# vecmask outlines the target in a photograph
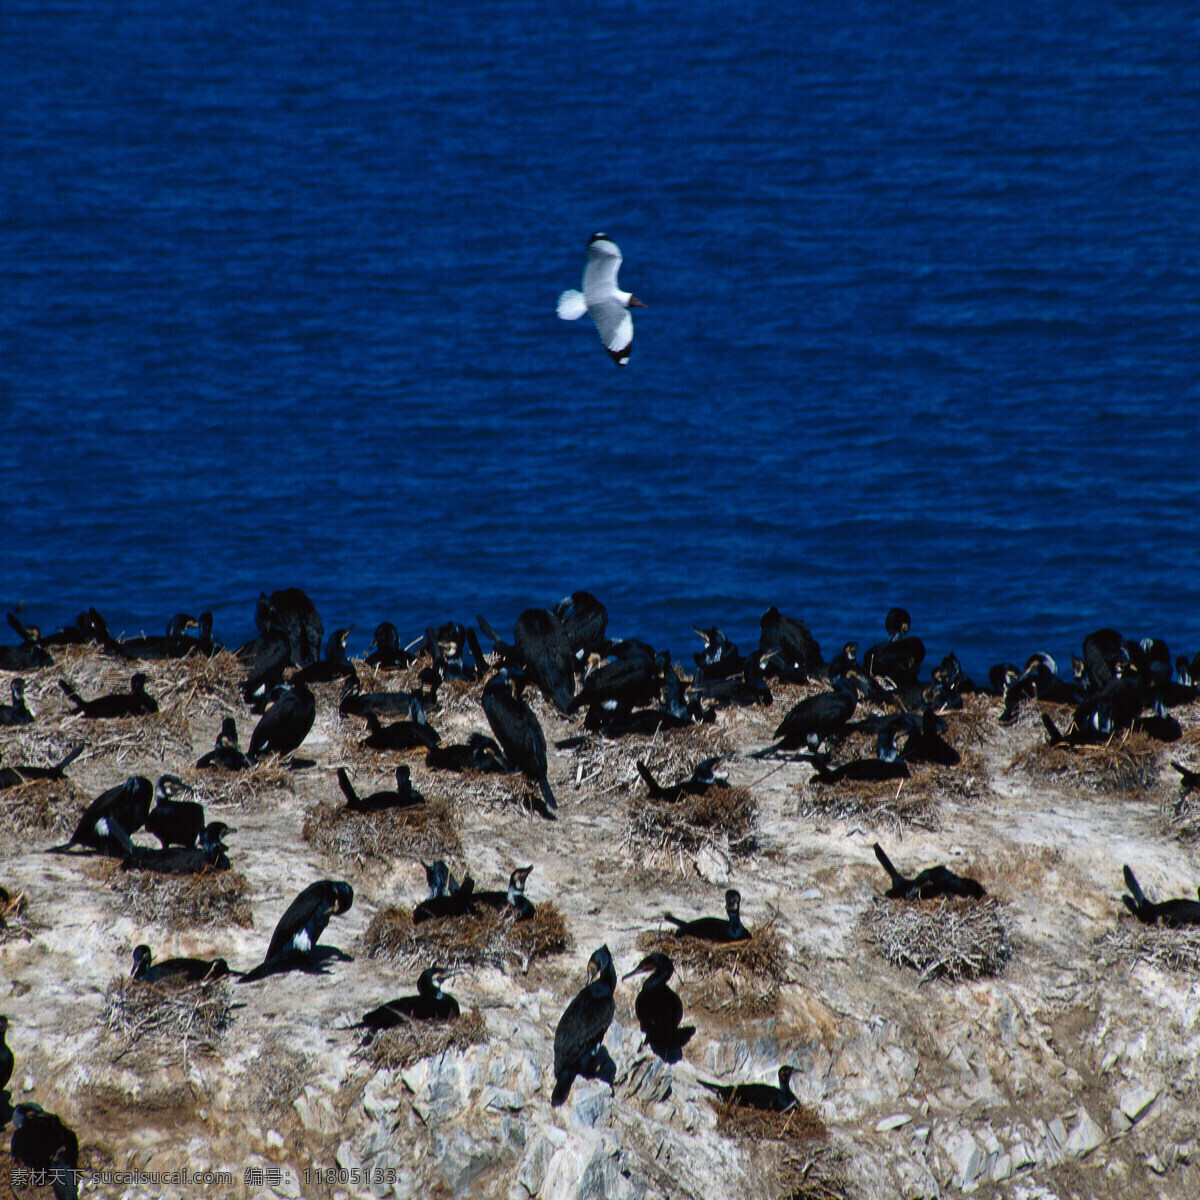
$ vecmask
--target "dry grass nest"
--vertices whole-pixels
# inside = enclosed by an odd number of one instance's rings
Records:
[[[217,769],[200,770],[193,768],[179,773],[195,790],[195,798],[207,805],[229,806],[244,809],[248,807],[261,808],[265,800],[280,792],[295,795],[296,773],[279,764],[279,759],[272,758],[258,763],[248,770],[232,771]]]
[[[365,1036],[357,1053],[375,1069],[403,1070],[420,1060],[454,1049],[463,1050],[472,1045],[483,1044],[487,1041],[486,1023],[479,1007],[473,1006],[453,1020],[444,1023],[409,1021],[395,1028]]]
[[[149,983],[122,976],[113,981],[106,992],[103,1016],[106,1027],[130,1047],[145,1038],[181,1045],[185,1056],[190,1048],[211,1050],[232,1024],[231,992],[226,977],[206,983]]]
[[[530,920],[516,922],[506,913],[484,908],[477,915],[430,920],[414,925],[412,909],[390,906],[379,911],[362,936],[362,944],[369,958],[384,957],[422,968],[434,963],[453,969],[462,965],[502,967],[515,964],[524,973],[535,959],[565,952],[571,947],[571,939],[561,913],[553,903],[539,903]]]
[[[781,1200],[850,1200],[854,1194],[845,1178],[841,1153],[830,1148],[810,1145],[803,1147],[789,1147],[785,1152],[780,1169]]]
[[[747,789],[739,787],[713,787],[701,796],[685,796],[673,803],[642,796],[631,799],[623,842],[646,857],[651,865],[668,865],[677,863],[681,872],[686,870],[687,861],[706,851],[737,856],[752,854],[756,847],[757,803]]]
[[[539,788],[520,773],[479,772],[468,770],[461,772],[438,772],[437,788],[442,795],[472,811],[480,811],[484,809],[507,809],[515,806],[524,814],[533,818],[536,805],[541,803]]]
[[[986,693],[974,693],[963,696],[963,703],[961,709],[943,710],[949,730],[948,739],[960,752],[965,760],[969,749],[981,750],[993,739],[997,725],[997,720],[1003,706],[1000,700]]]
[[[1101,948],[1109,959],[1130,967],[1139,962],[1144,962],[1159,969],[1200,978],[1200,927],[1169,928],[1159,925],[1148,925],[1123,915],[1116,928],[1105,933],[1100,940]]]
[[[1012,765],[1021,768],[1033,779],[1072,785],[1086,792],[1101,792],[1111,795],[1125,795],[1136,792],[1146,792],[1157,783],[1159,776],[1159,757],[1164,745],[1140,732],[1130,732],[1102,744],[1073,746],[1049,745],[1044,736],[1016,757]]]
[[[429,859],[458,857],[463,851],[451,805],[441,798],[432,798],[420,807],[363,813],[340,807],[321,806],[306,816],[302,831],[303,839],[322,852],[341,861],[364,865],[369,858],[388,865],[398,859]]]
[[[809,819],[830,819],[851,822],[867,821],[872,827],[885,827],[896,832],[906,827],[937,828],[938,801],[934,792],[918,780],[909,779],[872,782],[853,782],[830,784],[807,782],[798,785],[800,816]]]
[[[941,898],[927,901],[898,901],[876,896],[862,919],[866,935],[890,964],[918,970],[922,982],[932,978],[943,978],[951,982],[998,975],[1011,959],[1012,949],[1004,903],[993,897],[971,900]]]
[[[253,919],[249,900],[250,890],[246,877],[239,872],[206,870],[194,875],[179,876],[147,871],[124,871],[115,859],[101,860],[98,873],[122,899],[127,913],[138,921],[181,930],[201,926],[225,926],[231,922],[243,928],[252,927]]]
[[[717,1113],[717,1131],[723,1136],[755,1142],[770,1141],[801,1143],[824,1139],[827,1135],[827,1130],[818,1113],[810,1106],[799,1103],[785,1113],[768,1112],[736,1105],[714,1096],[708,1100]]]
[[[28,939],[32,937],[31,926],[28,913],[28,898],[22,890],[15,894],[0,886],[0,943],[17,938]]]
[[[1162,808],[1163,821],[1168,833],[1180,840],[1187,842],[1200,840],[1200,791],[1191,790],[1173,794],[1163,801]]]
[[[87,802],[75,798],[70,782],[38,780],[0,791],[0,836],[26,841],[31,836],[40,839],[45,836],[47,843],[66,841],[75,828]]]
[[[615,793],[622,794],[643,793],[645,787],[635,766],[639,760],[644,762],[661,785],[667,786],[681,779],[690,777],[697,763],[704,759],[733,753],[735,746],[728,732],[716,723],[698,723],[680,729],[662,730],[651,736],[630,734],[616,739],[608,739],[599,734],[586,734],[586,741],[570,753],[574,763],[571,779],[575,790],[585,790],[589,797],[602,797]]]
[[[687,1006],[749,1018],[773,1015],[777,1009],[781,985],[788,979],[788,960],[783,940],[772,922],[756,930],[747,940],[722,944],[670,933],[644,932],[638,936],[637,946],[646,953],[663,952],[671,958],[679,974],[681,991]]]

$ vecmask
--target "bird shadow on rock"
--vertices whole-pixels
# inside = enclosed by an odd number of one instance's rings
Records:
[[[662,1042],[647,1041],[646,1043],[650,1050],[661,1059],[664,1063],[671,1064],[677,1063],[682,1060],[682,1049],[691,1039],[696,1031],[694,1026],[682,1026],[677,1029],[674,1036],[670,1041]]]
[[[566,1073],[558,1079],[551,1097],[551,1107],[558,1107],[567,1099],[576,1078],[598,1079],[606,1083],[615,1093],[615,1086],[617,1067],[606,1047],[600,1046],[589,1058],[574,1071]]]
[[[311,975],[328,975],[332,961],[345,962],[354,962],[354,957],[337,947],[319,945],[302,958],[285,957],[272,961],[267,961],[243,974],[237,982],[241,983],[254,982],[272,975],[298,971]]]

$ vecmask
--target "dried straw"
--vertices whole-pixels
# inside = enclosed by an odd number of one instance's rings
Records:
[[[906,827],[936,828],[938,802],[932,791],[918,780],[910,779],[877,782],[826,784],[806,782],[798,785],[799,799],[798,815],[810,819],[818,818],[854,822],[866,822],[875,827],[885,827],[897,833]]]
[[[862,919],[866,935],[887,961],[896,966],[907,966],[921,973],[920,983],[932,978],[944,978],[952,982],[1000,974],[1013,953],[1003,903],[993,897],[976,900],[897,901],[884,897],[876,897]]]
[[[757,803],[747,789],[739,787],[713,787],[701,796],[685,796],[673,803],[642,796],[630,801],[623,843],[641,854],[649,866],[677,865],[684,874],[699,855],[706,853],[733,856],[750,855],[756,847]]]
[[[670,956],[680,973],[683,998],[689,1006],[750,1018],[771,1015],[777,1011],[781,984],[787,980],[788,959],[782,939],[773,922],[757,930],[747,940],[722,944],[670,933],[644,932],[638,936],[637,944],[645,953],[662,952]]]
[[[1190,842],[1200,840],[1200,792],[1194,790],[1185,792],[1176,792],[1164,799],[1161,808],[1163,821],[1168,833],[1181,841]]]
[[[409,1021],[392,1029],[365,1036],[358,1052],[376,1070],[382,1069],[403,1070],[420,1060],[454,1049],[465,1050],[468,1046],[487,1043],[487,1026],[479,1007],[473,1007],[447,1023]]]
[[[414,924],[412,910],[390,906],[377,913],[362,936],[362,944],[369,958],[384,957],[412,966],[438,964],[452,969],[463,965],[518,966],[523,974],[534,960],[567,951],[572,944],[564,920],[556,905],[547,902],[537,905],[532,919],[516,922],[506,913],[482,908],[477,916],[466,915]]]
[[[28,898],[23,890],[14,895],[5,890],[0,893],[0,943],[17,938],[30,939],[32,935],[28,913]]]
[[[781,1195],[784,1200],[851,1200],[853,1193],[844,1175],[841,1154],[826,1147],[807,1147],[803,1149],[790,1148],[785,1153],[780,1173]]]
[[[737,1105],[731,1101],[723,1101],[718,1097],[710,1097],[709,1101],[717,1112],[717,1131],[725,1136],[756,1142],[767,1141],[802,1143],[827,1138],[827,1130],[818,1113],[810,1106],[799,1103],[785,1113],[768,1112]]]
[[[319,850],[344,863],[354,863],[361,867],[370,859],[389,865],[398,858],[417,859],[451,858],[462,854],[462,845],[457,830],[452,807],[444,799],[436,798],[417,808],[383,810],[370,813],[363,813],[344,808],[319,807],[306,817],[302,831],[304,839]]]
[[[53,780],[35,780],[0,792],[0,833],[16,841],[27,841],[31,835],[39,840],[45,838],[47,844],[65,841],[75,829],[86,802],[76,799],[71,792],[71,784]]]
[[[148,871],[123,871],[115,860],[104,860],[98,871],[121,898],[128,914],[139,921],[177,929],[222,926],[232,923],[244,928],[252,927],[253,919],[249,901],[250,890],[248,880],[240,872],[207,870],[189,876],[178,876]]]
[[[1085,794],[1098,792],[1120,796],[1150,790],[1158,780],[1162,744],[1139,732],[1129,732],[1112,738],[1104,744],[1072,746],[1049,745],[1043,737],[1014,758],[1012,766],[1021,768],[1035,780],[1077,787]]]
[[[1111,958],[1128,966],[1143,962],[1159,969],[1200,978],[1200,927],[1169,928],[1159,925],[1148,925],[1124,916],[1115,928],[1102,936],[1101,945]]]
[[[103,1018],[107,1029],[116,1034],[130,1047],[146,1038],[181,1045],[185,1059],[190,1047],[211,1051],[232,1023],[231,991],[225,978],[205,983],[151,983],[118,976],[106,991]]]

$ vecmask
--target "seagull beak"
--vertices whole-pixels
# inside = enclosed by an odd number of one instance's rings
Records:
[[[636,298],[636,296],[631,296],[627,306],[630,308],[637,307],[644,308],[648,308],[645,304]]]

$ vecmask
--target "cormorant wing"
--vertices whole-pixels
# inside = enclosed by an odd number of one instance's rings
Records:
[[[267,950],[266,959],[270,960],[291,949],[306,953],[311,950],[325,928],[335,906],[325,887],[324,881],[318,881],[303,890],[294,900],[277,923]]]
[[[615,1003],[611,991],[603,988],[596,990],[594,984],[584,988],[574,997],[561,1017],[555,1032],[554,1072],[556,1077],[578,1066],[586,1056],[603,1038],[615,1014]]]

